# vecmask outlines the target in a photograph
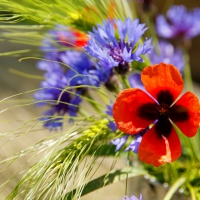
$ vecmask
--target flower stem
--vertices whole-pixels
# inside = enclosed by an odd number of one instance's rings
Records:
[[[193,200],[197,200],[196,197],[194,188],[189,184],[187,186],[190,192],[191,198]]]
[[[97,105],[94,100],[92,96],[87,92],[85,96],[89,99],[93,101],[88,101],[90,104],[97,112],[102,113],[102,111]]]
[[[131,87],[128,81],[127,76],[121,76],[122,83],[123,83],[126,89]]]
[[[186,182],[186,177],[184,176],[182,177],[181,177],[178,179],[177,180],[172,186],[169,190],[165,196],[163,200],[170,200],[175,192],[179,189],[178,188]]]
[[[193,91],[193,87],[192,78],[190,66],[189,61],[189,56],[186,50],[184,50],[184,57],[185,63],[184,74],[185,86],[186,90]]]

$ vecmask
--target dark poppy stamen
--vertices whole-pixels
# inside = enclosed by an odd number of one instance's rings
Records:
[[[167,120],[169,118],[170,114],[170,107],[166,104],[162,104],[157,106],[157,110],[158,120]]]
[[[158,100],[159,104],[166,104],[170,106],[174,101],[174,100],[173,96],[169,90],[162,90],[158,93],[157,98],[157,102]]]
[[[171,113],[170,110],[170,106],[169,106],[166,104],[162,104],[158,105],[156,109],[157,109],[157,117],[158,121],[155,126],[156,131],[161,138],[163,134],[166,137],[168,137],[172,129],[172,126],[169,120],[170,114]]]

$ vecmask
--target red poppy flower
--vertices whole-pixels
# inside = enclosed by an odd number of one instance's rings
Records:
[[[136,134],[150,125],[154,123],[154,126],[144,134],[138,152],[139,158],[145,162],[157,166],[170,162],[172,162],[181,155],[181,145],[177,134],[173,126],[173,122],[186,136],[191,137],[195,135],[199,126],[200,116],[200,105],[196,96],[190,92],[185,93],[179,100],[176,100],[182,91],[183,89],[183,81],[177,68],[169,64],[161,63],[156,65],[147,67],[142,71],[141,78],[142,81],[146,90],[150,95],[139,89],[135,88],[127,89],[119,93],[113,108],[113,116],[117,125],[118,129],[128,134]]]

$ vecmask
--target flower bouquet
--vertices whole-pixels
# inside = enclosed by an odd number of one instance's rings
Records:
[[[26,136],[33,139],[37,131],[43,138],[36,138],[35,143],[1,159],[2,173],[24,156],[29,165],[22,164],[1,186],[3,192],[17,176],[18,182],[14,184],[6,199],[24,199],[28,200],[37,199],[67,200],[84,199],[114,199],[107,195],[103,195],[101,191],[104,187],[120,182],[123,187],[123,196],[118,196],[118,199],[128,200],[145,199],[156,199],[155,195],[151,197],[143,193],[143,188],[138,189],[137,193],[133,192],[130,179],[134,177],[148,177],[151,185],[156,183],[168,188],[161,198],[165,200],[170,200],[177,191],[194,200],[200,199],[200,179],[199,175],[200,165],[200,140],[199,135],[200,109],[199,101],[193,91],[188,52],[192,44],[192,39],[200,34],[200,8],[187,9],[184,5],[174,5],[166,0],[165,9],[162,13],[156,3],[150,0],[87,0],[83,1],[43,0],[0,0],[1,15],[0,19],[3,23],[1,38],[7,41],[29,45],[29,49],[20,50],[3,53],[1,55],[12,55],[20,57],[20,61],[35,59],[40,79],[40,87],[33,90],[25,91],[0,100],[5,103],[12,99],[17,104],[1,110],[2,116],[7,110],[26,106],[37,108],[38,115],[31,119],[24,118],[17,126],[1,133],[3,143],[0,149],[4,149],[8,137],[9,142]],[[106,165],[109,166],[105,173],[97,175],[105,159],[113,160]],[[27,102],[18,104],[17,97],[25,94],[32,98]],[[38,79],[35,75],[18,72],[20,76]],[[121,165],[116,164],[118,160],[122,161]]]

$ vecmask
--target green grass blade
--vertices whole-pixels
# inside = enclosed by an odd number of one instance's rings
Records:
[[[86,185],[82,192],[81,196],[83,196],[89,193],[99,189],[110,184],[116,183],[117,182],[122,181],[127,179],[127,173],[129,178],[146,174],[148,173],[143,169],[133,168],[130,167],[130,168],[125,167],[125,168],[118,170],[111,171],[109,174],[106,174],[91,181]],[[74,194],[76,193],[76,189],[75,189],[68,193],[64,199],[69,200],[73,199]]]

